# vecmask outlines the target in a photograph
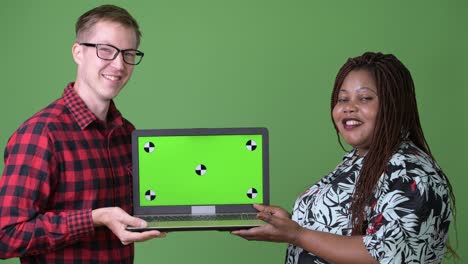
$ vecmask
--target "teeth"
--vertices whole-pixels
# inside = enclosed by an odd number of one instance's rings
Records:
[[[104,74],[103,76],[107,79],[114,81],[118,80],[121,78],[117,76],[107,75]]]
[[[349,120],[344,124],[351,126],[358,125],[362,124],[362,122],[354,120]]]

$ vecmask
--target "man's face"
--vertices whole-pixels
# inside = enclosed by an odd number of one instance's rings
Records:
[[[73,51],[74,59],[78,65],[77,80],[76,78],[75,88],[79,94],[87,104],[95,105],[101,103],[106,103],[118,95],[120,91],[131,77],[134,66],[124,63],[121,52],[114,60],[104,60],[97,57],[96,48],[82,45],[75,43],[73,47]],[[93,26],[88,32],[84,34],[79,41],[83,43],[104,44],[109,44],[121,49],[136,49],[137,42],[134,30],[115,22],[104,21],[100,21]]]

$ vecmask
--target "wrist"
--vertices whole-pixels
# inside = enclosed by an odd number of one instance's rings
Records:
[[[298,246],[304,233],[306,230],[306,229],[300,226],[297,226],[297,227],[293,233],[291,238],[289,242],[290,244]]]
[[[105,224],[105,220],[104,222],[105,216],[105,208],[101,208],[93,210],[92,211],[92,218],[94,226],[96,227],[100,226],[104,226]]]

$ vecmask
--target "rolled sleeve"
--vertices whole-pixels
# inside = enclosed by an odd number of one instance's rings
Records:
[[[94,235],[94,228],[91,209],[85,210],[74,211],[67,213],[67,225],[69,229],[68,232],[70,241],[76,241],[82,238]]]

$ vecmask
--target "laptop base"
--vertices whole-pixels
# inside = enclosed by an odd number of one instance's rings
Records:
[[[253,219],[251,220],[244,220],[240,221],[232,220],[206,221],[183,221],[161,222],[148,222],[148,226],[143,228],[139,227],[127,227],[126,230],[136,232],[140,232],[152,230],[156,230],[165,232],[174,231],[193,231],[210,230],[227,231],[231,231],[243,229],[248,229],[266,224],[261,220]]]

